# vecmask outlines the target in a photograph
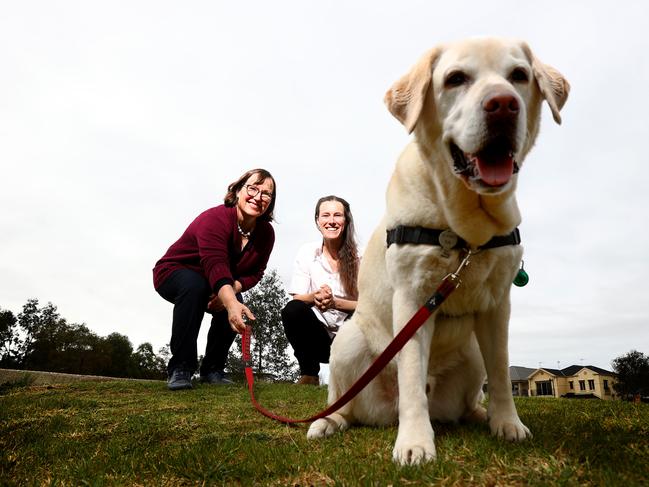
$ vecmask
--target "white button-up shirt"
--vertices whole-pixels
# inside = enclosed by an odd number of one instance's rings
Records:
[[[306,294],[316,292],[323,285],[327,284],[331,289],[334,296],[345,299],[350,299],[345,292],[338,273],[333,271],[326,257],[323,253],[322,241],[307,243],[300,247],[295,261],[293,273],[289,290],[289,294]],[[313,311],[318,319],[326,324],[341,326],[349,314],[341,310],[329,309],[323,312],[312,306]]]

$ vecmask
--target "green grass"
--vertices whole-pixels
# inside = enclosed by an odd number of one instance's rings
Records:
[[[167,392],[164,383],[120,381],[71,383],[59,386],[22,386],[3,389],[0,396],[0,485],[301,485],[619,485],[645,485],[649,476],[649,405],[614,402],[524,398],[516,400],[520,416],[535,434],[532,440],[516,445],[491,437],[485,425],[435,425],[438,461],[419,467],[399,468],[390,461],[396,428],[359,427],[324,440],[306,441],[306,426],[289,427],[267,419],[253,409],[244,386],[198,386],[192,391]],[[275,412],[292,417],[307,417],[324,407],[327,389],[286,384],[261,384],[256,387],[260,402]]]

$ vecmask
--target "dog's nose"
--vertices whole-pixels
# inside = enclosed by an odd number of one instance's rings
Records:
[[[484,111],[487,112],[488,116],[496,117],[509,116],[518,114],[519,110],[519,104],[517,99],[510,93],[497,92],[489,94],[484,98],[482,103]]]

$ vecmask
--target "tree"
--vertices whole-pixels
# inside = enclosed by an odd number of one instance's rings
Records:
[[[59,342],[59,351],[55,358],[59,363],[50,363],[48,366],[49,370],[57,370],[68,373],[85,374],[97,374],[100,369],[107,368],[108,358],[105,354],[99,353],[103,339],[93,332],[84,324],[69,324]]]
[[[17,319],[11,311],[0,309],[0,367],[13,368],[18,366],[18,350],[19,340],[17,326]]]
[[[55,362],[54,356],[61,347],[61,342],[67,327],[67,323],[59,314],[56,306],[49,302],[46,306],[39,308],[37,299],[29,299],[23,307],[23,311],[17,316],[19,325],[23,332],[24,338],[20,346],[20,356],[22,368],[33,368],[39,370],[57,370],[50,365]]]
[[[649,357],[638,351],[632,349],[632,351],[613,360],[612,364],[613,368],[617,375],[617,382],[613,385],[617,393],[625,399],[630,395],[640,394],[642,396],[649,396]]]
[[[100,374],[115,377],[132,377],[135,372],[135,364],[133,358],[133,347],[128,337],[117,332],[113,332],[103,339],[105,348],[105,352],[109,358],[108,365]]]
[[[55,305],[48,303],[45,307],[39,308],[37,299],[29,299],[18,316],[18,322],[22,331],[23,339],[20,345],[19,361],[22,368],[57,372],[89,374],[97,373],[99,369],[106,367],[109,362],[105,354],[97,353],[102,340],[84,324],[68,324],[66,320],[60,316]]]
[[[166,363],[164,359],[154,353],[151,343],[145,342],[139,346],[133,355],[133,360],[136,366],[137,372],[137,378],[150,379],[162,379],[166,378]]]
[[[253,288],[245,293],[244,301],[256,319],[252,324],[251,357],[253,369],[258,375],[278,380],[294,381],[298,375],[297,365],[289,355],[288,348],[289,344],[284,332],[281,317],[281,310],[289,300],[288,296],[275,269],[273,269],[266,273],[260,282]],[[231,350],[228,357],[229,371],[235,374],[243,373],[241,358],[241,343],[239,340],[237,350]]]
[[[28,299],[21,313],[16,317],[9,311],[0,310],[0,366],[78,374],[104,375],[116,377],[162,378],[166,375],[165,364],[169,354],[167,348],[161,348],[159,357],[154,354],[150,343],[143,343],[134,353],[132,344],[127,336],[114,332],[104,338],[91,331],[85,324],[69,324],[58,312],[56,306],[50,303],[40,308],[38,299]]]
[[[166,343],[166,345],[160,348],[159,347],[158,354],[159,357],[165,365],[165,374],[166,372],[166,365],[169,361],[171,357],[170,345]]]

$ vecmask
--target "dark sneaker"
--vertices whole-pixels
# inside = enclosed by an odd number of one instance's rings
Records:
[[[234,382],[225,377],[224,372],[220,371],[213,371],[208,374],[200,377],[201,382],[215,385],[219,385],[234,384]]]
[[[178,368],[173,371],[169,377],[167,383],[169,390],[176,391],[174,390],[191,389],[192,387],[191,378],[192,372],[186,369],[182,369]]]

